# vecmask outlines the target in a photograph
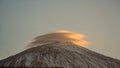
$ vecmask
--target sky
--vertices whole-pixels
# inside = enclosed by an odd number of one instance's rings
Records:
[[[90,43],[88,47],[85,48],[87,48],[94,51],[104,55],[119,59],[120,59],[120,29],[120,0],[0,0],[0,59],[3,59],[16,54],[26,49],[26,47],[28,44],[34,37],[59,30],[66,30],[71,31],[85,35],[85,39],[89,41]]]

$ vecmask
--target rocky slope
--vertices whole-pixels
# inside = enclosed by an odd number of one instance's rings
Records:
[[[13,56],[11,56],[7,58],[0,61],[0,66],[21,67],[56,67],[73,68],[120,68],[120,60],[115,59],[108,57],[105,56],[92,51],[83,47],[77,46],[73,45],[75,44],[67,45],[69,44],[63,44],[55,43],[53,44],[48,44],[43,46],[39,46],[28,49],[20,53]]]

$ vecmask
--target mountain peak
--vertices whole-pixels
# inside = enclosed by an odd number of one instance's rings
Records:
[[[120,68],[120,60],[108,57],[103,55],[90,50],[80,45],[83,44],[80,42],[87,42],[82,39],[84,37],[80,34],[79,34],[67,31],[59,31],[57,32],[50,33],[43,35],[39,36],[35,38],[34,38],[33,42],[32,42],[29,44],[30,48],[26,49],[26,50],[2,60],[0,60],[0,66],[7,67],[55,67],[72,68]],[[74,40],[76,43],[73,43]],[[75,44],[78,43],[79,41],[79,44]],[[77,39],[77,42],[76,41]]]
[[[120,60],[114,59],[97,53],[86,48],[80,46],[76,46],[73,44],[69,45],[65,44],[64,45],[57,43],[53,43],[51,44],[47,44],[43,46],[39,46],[31,48],[28,49],[24,51],[13,56],[11,56],[7,58],[0,61],[0,66],[13,67],[55,67],[72,68],[120,68]]]

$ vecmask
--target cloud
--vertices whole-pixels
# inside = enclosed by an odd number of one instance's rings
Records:
[[[89,43],[83,39],[85,37],[83,36],[85,35],[76,33],[69,31],[61,30],[59,31],[58,31],[50,33],[44,35],[38,36],[35,38],[34,37],[33,41],[27,46],[31,48],[32,47],[34,47],[48,44],[56,44],[54,43],[67,44],[65,43],[69,44],[72,44],[79,45],[84,47]]]

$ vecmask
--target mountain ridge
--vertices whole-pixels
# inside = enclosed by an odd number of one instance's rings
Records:
[[[0,66],[7,67],[40,67],[55,67],[72,68],[120,68],[120,60],[109,57],[90,50],[84,47],[85,46],[89,43],[87,41],[83,39],[85,37],[81,34],[76,33],[69,31],[56,31],[58,32],[49,33],[44,35],[38,36],[32,40],[32,41],[28,46],[29,48],[15,55],[14,55],[2,60],[0,60]]]
[[[54,67],[58,66],[56,67],[72,68],[120,68],[120,60],[105,56],[97,53],[86,48],[72,44],[65,44],[55,43],[51,43],[53,44],[42,45],[44,46],[39,46],[31,48],[30,48],[15,55],[9,57],[0,61],[0,66],[7,66],[20,67],[18,66],[27,67]]]

